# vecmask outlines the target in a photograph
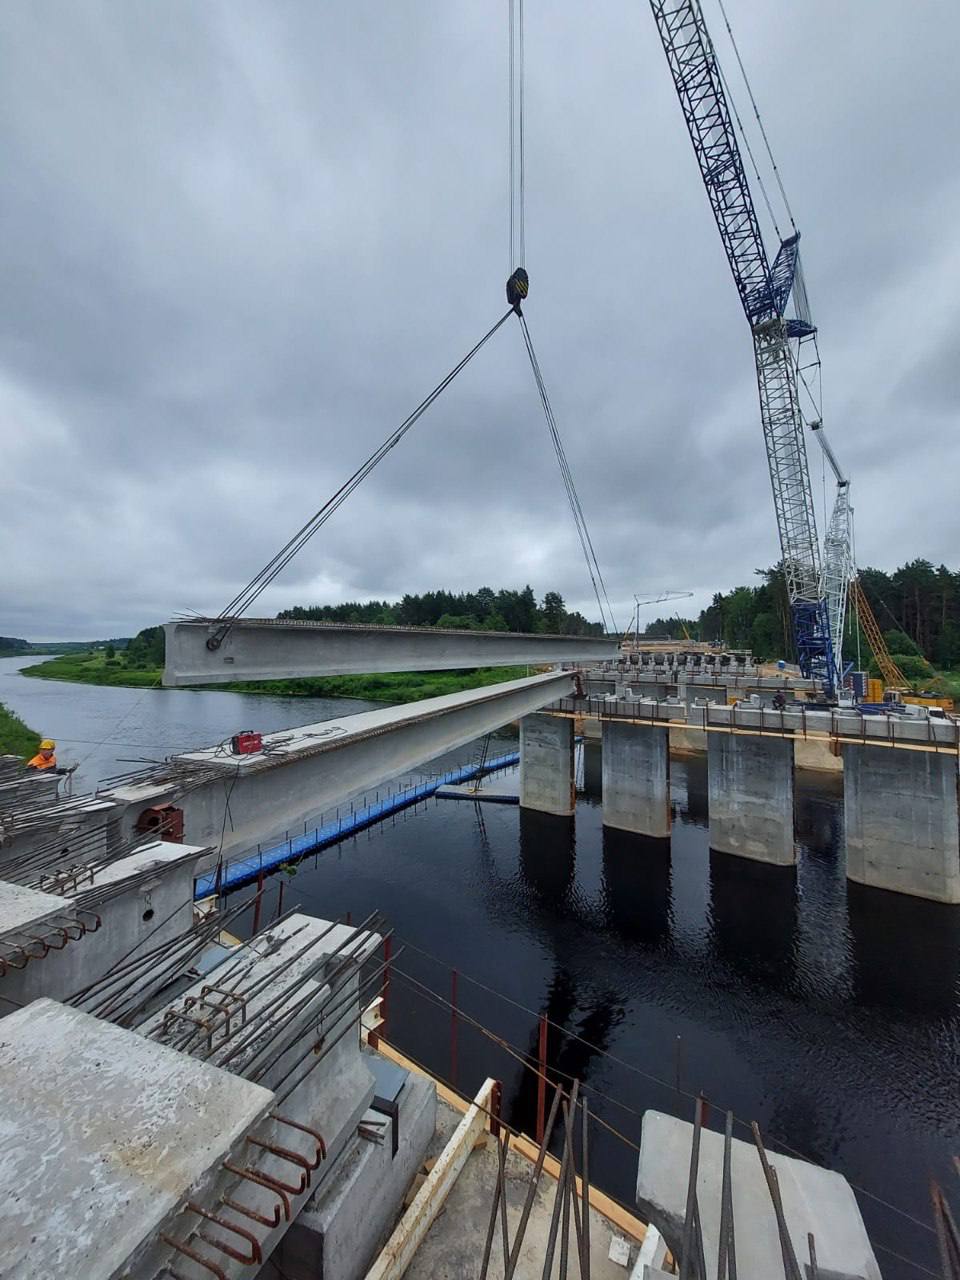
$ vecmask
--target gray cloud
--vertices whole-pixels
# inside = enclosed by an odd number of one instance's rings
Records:
[[[502,312],[507,267],[506,16],[478,0],[312,6],[302,3],[53,3],[0,9],[0,542],[0,632],[42,638],[128,633],[181,609],[218,610]],[[561,1],[527,8],[527,260],[532,280],[528,319],[612,594],[624,613],[635,589],[689,588],[697,607],[778,556],[748,339],[649,12],[643,4],[591,7]],[[955,564],[960,521],[955,484],[960,185],[946,148],[960,13],[944,5],[924,24],[891,0],[761,8],[730,0],[729,6],[803,234],[807,283],[821,331],[826,417],[832,439],[854,478],[860,560],[889,567],[918,554]],[[269,592],[262,605],[528,581],[590,611],[589,588],[519,335],[512,320]],[[714,0],[704,3],[737,92]],[[810,454],[819,496],[821,460]]]

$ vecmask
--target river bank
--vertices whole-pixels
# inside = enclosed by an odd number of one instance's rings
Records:
[[[389,703],[401,703],[482,687],[528,674],[526,667],[496,667],[481,670],[410,673],[393,673],[255,682],[235,682],[213,686],[196,686],[207,690],[289,697],[350,698]],[[141,668],[129,666],[120,652],[109,658],[105,650],[63,655],[22,669],[22,674],[28,677],[102,686],[152,689],[161,687],[162,668],[156,667]]]
[[[41,736],[0,703],[0,755],[15,755],[27,759],[35,754]]]

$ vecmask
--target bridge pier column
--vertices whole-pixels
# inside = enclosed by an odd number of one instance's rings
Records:
[[[635,724],[628,721],[603,721],[602,728],[602,812],[604,826],[648,836],[661,838],[669,836],[671,825],[669,785],[669,729]]]
[[[714,850],[774,865],[791,865],[795,864],[794,825],[794,744],[792,739],[710,732],[708,737],[708,790],[710,847]]]
[[[857,883],[948,903],[960,903],[960,804],[958,800],[958,764],[956,755],[846,743],[842,747],[843,764],[845,834],[848,878]]]
[[[571,718],[541,714],[529,714],[520,720],[520,807],[567,817],[575,812],[574,724]]]

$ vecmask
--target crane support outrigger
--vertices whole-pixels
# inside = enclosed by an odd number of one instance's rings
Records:
[[[808,313],[799,262],[799,231],[782,240],[772,266],[767,256],[713,45],[698,0],[649,0],[716,222],[752,336],[765,444],[798,659],[802,675],[819,681],[830,699],[839,691],[839,666],[847,583],[843,583],[841,614],[831,618],[831,596],[821,563],[798,384],[799,353],[792,347],[817,333]],[[845,527],[849,531],[848,483],[842,485]],[[792,297],[797,314],[787,317],[786,310]],[[835,591],[833,605],[841,604]]]

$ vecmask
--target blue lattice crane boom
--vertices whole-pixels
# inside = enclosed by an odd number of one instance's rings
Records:
[[[825,594],[798,385],[797,356],[790,342],[816,333],[808,314],[799,266],[799,232],[782,241],[772,265],[768,259],[717,59],[698,0],[649,0],[716,222],[753,339],[762,422],[799,664],[804,675],[820,680],[829,696],[835,692],[837,675],[827,600]],[[792,295],[797,308],[795,318],[785,314]]]

